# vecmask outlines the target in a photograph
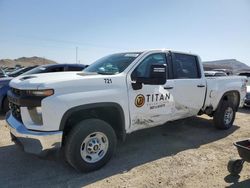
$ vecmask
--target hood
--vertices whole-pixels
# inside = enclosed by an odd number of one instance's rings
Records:
[[[105,84],[105,78],[113,79],[114,83],[112,85],[118,84],[120,79],[121,75],[117,74],[118,75],[108,75],[92,74],[88,74],[81,72],[61,72],[57,73],[48,73],[29,75],[16,77],[10,82],[10,86],[18,89],[22,89],[26,90],[28,89],[32,90],[37,89],[53,89],[61,93],[78,91],[79,90],[87,90],[95,90],[99,88],[103,88],[103,86],[108,84]]]
[[[76,80],[81,79],[84,77],[78,74],[81,72],[59,72],[57,73],[49,73],[37,74],[29,75],[19,76],[15,78],[10,82],[10,86],[15,88],[22,89],[36,89],[40,86],[44,85],[51,85],[62,82]]]

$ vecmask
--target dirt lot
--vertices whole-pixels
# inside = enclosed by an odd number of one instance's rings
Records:
[[[50,154],[47,158],[41,159],[23,152],[10,141],[8,130],[4,127],[5,121],[1,115],[0,126],[0,187],[81,187],[85,186],[94,187],[250,187],[250,164],[246,163],[240,177],[234,177],[229,175],[227,171],[227,163],[230,158],[238,157],[236,149],[232,144],[235,141],[245,139],[250,137],[250,109],[241,109],[237,116],[234,126],[230,130],[224,131],[217,130],[213,127],[211,119],[204,116],[191,118],[184,120],[167,124],[159,127],[136,132],[128,136],[126,142],[118,145],[117,152],[110,162],[103,168],[97,171],[86,174],[79,174],[67,164],[59,154],[55,152]]]

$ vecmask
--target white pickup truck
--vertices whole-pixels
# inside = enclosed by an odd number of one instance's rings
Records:
[[[19,141],[26,152],[40,154],[52,149],[63,148],[67,160],[75,169],[86,172],[98,169],[108,162],[114,152],[118,138],[123,141],[127,134],[138,130],[160,125],[166,122],[198,115],[206,114],[214,118],[214,126],[220,129],[229,129],[232,125],[239,105],[243,105],[246,92],[246,77],[234,76],[205,78],[200,58],[196,55],[168,50],[148,50],[150,51],[119,53],[107,56],[92,64],[82,72],[74,72],[52,73],[23,76],[13,79],[10,84],[11,88],[8,94],[11,109],[5,117],[13,140]]]

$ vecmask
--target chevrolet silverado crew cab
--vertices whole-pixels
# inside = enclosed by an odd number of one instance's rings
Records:
[[[97,61],[81,72],[66,72],[51,74],[51,73],[20,76],[10,82],[11,89],[8,94],[11,109],[5,117],[13,140],[17,141],[23,145],[24,151],[35,154],[41,154],[51,149],[62,148],[66,159],[74,168],[80,171],[91,171],[99,168],[109,161],[115,150],[118,139],[124,140],[126,135],[135,131],[164,124],[166,122],[203,114],[213,117],[215,126],[219,129],[229,129],[232,125],[239,105],[243,105],[246,92],[246,78],[239,76],[215,77],[205,78],[200,58],[196,55],[166,50],[151,50],[147,51],[122,53],[110,55]]]

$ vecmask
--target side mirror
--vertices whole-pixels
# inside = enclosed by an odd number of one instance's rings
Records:
[[[162,85],[166,83],[167,75],[167,69],[166,65],[151,65],[151,69],[150,76],[151,83],[148,84],[150,85]]]
[[[151,65],[150,69],[150,73],[149,77],[137,77],[136,72],[134,73],[136,74],[132,74],[132,80],[136,82],[132,83],[132,86],[134,90],[138,90],[142,88],[142,83],[146,85],[164,85],[166,83],[167,75],[167,66],[165,65]]]

